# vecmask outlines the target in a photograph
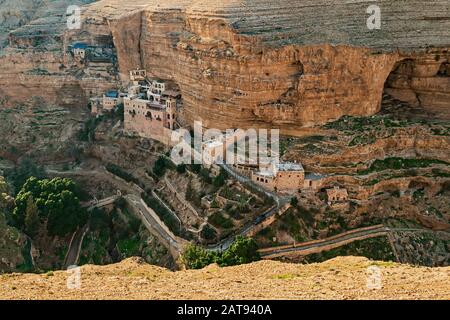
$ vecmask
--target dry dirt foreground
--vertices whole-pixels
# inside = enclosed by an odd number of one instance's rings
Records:
[[[271,261],[263,261],[247,265],[224,268],[212,265],[202,270],[194,270],[174,272],[147,264],[136,258],[129,259],[117,264],[106,266],[85,266],[81,268],[82,280],[81,289],[70,290],[66,287],[68,274],[64,271],[38,275],[34,274],[10,274],[0,276],[0,299],[7,299],[450,299],[450,268],[435,268],[419,267],[383,262],[375,262],[359,257],[339,257],[323,263],[306,265],[290,264]],[[382,288],[378,290],[367,288],[367,268],[372,265],[379,266],[382,276]]]

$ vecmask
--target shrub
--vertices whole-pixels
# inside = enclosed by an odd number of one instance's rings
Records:
[[[390,169],[393,170],[409,169],[418,168],[423,168],[431,166],[433,164],[442,164],[449,165],[449,163],[440,160],[432,159],[410,159],[406,158],[390,157],[391,158],[386,158],[382,160],[375,160],[368,169],[358,171],[358,174],[365,175],[373,172],[377,172]]]
[[[121,209],[125,208],[126,204],[126,202],[125,198],[121,196],[122,197],[117,198],[114,202],[114,206]]]
[[[221,212],[217,212],[209,218],[209,222],[214,225],[214,226],[223,228],[224,229],[230,229],[234,227],[233,222],[229,219],[225,218]]]
[[[171,212],[168,211],[166,207],[161,204],[158,200],[151,196],[145,193],[142,193],[141,196],[144,201],[149,207],[155,211],[155,212],[173,233],[178,236],[181,234],[180,225],[177,219],[173,216]]]
[[[246,238],[239,236],[228,249],[222,252],[208,251],[201,247],[190,244],[183,253],[182,258],[185,265],[188,269],[200,269],[205,267],[212,263],[216,263],[223,267],[227,266],[231,266],[254,262],[260,260],[260,256],[258,252],[258,247],[253,238]]]
[[[192,244],[188,245],[183,254],[182,259],[187,269],[201,269],[217,261],[217,252],[210,252],[201,247]]]
[[[90,142],[95,140],[95,131],[97,126],[101,121],[102,117],[96,117],[94,118],[90,118],[84,123],[83,127],[78,133],[78,140],[85,142]]]
[[[244,264],[260,260],[260,256],[258,252],[258,247],[254,239],[250,238],[246,238],[239,236],[234,242],[227,250],[222,253],[218,262],[222,266],[230,266]]]
[[[200,172],[201,168],[202,168],[200,164],[194,164],[190,165],[190,171],[192,171],[194,173],[198,174]]]
[[[214,187],[218,188],[217,189],[225,185],[225,183],[228,178],[228,174],[222,167],[218,176],[214,178],[213,183]]]
[[[211,226],[207,225],[204,225],[206,226],[202,229],[201,234],[202,238],[203,238],[206,240],[212,240],[216,238],[217,236],[217,232]]]
[[[181,174],[184,174],[186,171],[186,166],[185,164],[181,164],[177,166],[176,171]]]
[[[298,197],[292,197],[290,201],[291,206],[296,207],[297,207],[299,202],[297,198]]]
[[[90,212],[90,230],[100,230],[109,228],[110,222],[111,224],[111,218],[103,209],[95,208]]]
[[[208,184],[212,184],[212,179],[210,175],[210,171],[208,169],[204,168],[202,168],[199,173],[199,175],[202,180],[203,181]]]
[[[166,161],[164,157],[162,156],[160,156],[155,163],[152,170],[155,175],[159,177],[163,176],[165,174],[166,170]]]

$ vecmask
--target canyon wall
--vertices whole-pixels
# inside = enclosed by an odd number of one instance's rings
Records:
[[[407,102],[412,106],[425,108],[428,112],[448,118],[450,118],[450,62],[449,55],[447,52],[443,55],[437,52],[433,55],[429,55],[421,59],[406,59],[398,63],[386,82],[386,92],[399,100]]]
[[[206,0],[133,1],[103,0],[83,7],[82,30],[64,30],[54,33],[51,49],[38,51],[28,49],[37,24],[31,23],[31,31],[25,26],[10,35],[10,47],[0,57],[0,93],[5,100],[19,102],[36,94],[55,104],[64,101],[75,106],[84,105],[89,97],[101,94],[107,88],[120,87],[119,78],[126,84],[129,70],[139,67],[146,69],[151,76],[173,80],[179,85],[183,98],[182,121],[189,125],[195,120],[202,120],[205,126],[218,128],[277,127],[292,134],[298,128],[320,124],[347,115],[372,115],[380,110],[382,93],[385,89],[397,98],[413,102],[436,113],[436,117],[450,118],[450,82],[447,71],[450,43],[450,9],[447,1],[378,1],[381,12],[381,30],[368,30],[366,23],[368,16],[367,9],[373,1],[278,0],[230,0],[226,1]],[[98,44],[108,38],[117,51],[118,75],[103,76],[89,70],[89,66],[78,66],[73,63],[67,49],[71,43],[82,41],[92,45]],[[410,59],[418,71],[410,75],[397,76],[400,64]],[[33,75],[37,69],[45,69],[48,73]],[[35,38],[43,33],[34,33]]]
[[[435,69],[437,55],[441,64],[449,62],[450,32],[450,10],[447,1],[435,1],[426,5],[419,1],[380,1],[379,6],[383,9],[381,30],[369,30],[366,25],[368,2],[312,1],[157,1],[124,9],[118,2],[109,0],[97,2],[86,9],[85,16],[102,17],[108,21],[117,51],[120,70],[125,81],[128,71],[139,66],[146,69],[152,76],[175,81],[181,88],[183,99],[183,116],[185,121],[202,120],[205,126],[222,128],[243,127],[278,127],[285,129],[320,124],[345,115],[371,115],[380,110],[382,93],[390,73],[398,68],[398,64],[406,59],[410,59],[423,69]],[[420,93],[422,107],[439,112],[436,116],[450,117],[450,78],[445,73],[437,79],[435,74],[428,72],[417,73],[415,85],[410,88],[410,95]]]

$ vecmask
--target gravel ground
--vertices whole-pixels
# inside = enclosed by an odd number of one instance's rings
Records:
[[[174,272],[147,264],[136,258],[127,259],[117,264],[106,266],[82,266],[81,271],[81,287],[77,289],[68,289],[67,282],[69,274],[63,270],[44,274],[8,274],[0,276],[0,299],[178,299],[446,299],[450,299],[450,268],[437,268],[417,267],[387,262],[376,262],[360,257],[339,257],[323,263],[305,265],[266,261],[234,267],[222,268],[212,265],[202,270],[191,270]],[[369,270],[374,267],[379,269],[381,288],[368,288],[367,283]]]

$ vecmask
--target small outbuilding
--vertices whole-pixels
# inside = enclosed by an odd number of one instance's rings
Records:
[[[347,189],[338,187],[333,187],[335,188],[326,189],[327,199],[327,200],[329,204],[339,202],[344,202],[348,201],[348,194]]]

